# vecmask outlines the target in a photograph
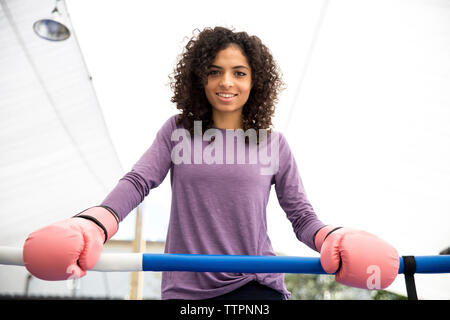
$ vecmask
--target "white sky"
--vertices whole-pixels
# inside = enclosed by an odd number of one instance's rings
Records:
[[[450,168],[450,58],[450,8],[445,1],[363,1],[336,0],[329,2],[322,27],[307,69],[305,65],[314,32],[324,1],[230,1],[226,2],[196,1],[146,1],[66,0],[69,13],[111,135],[124,169],[128,171],[150,145],[156,132],[168,117],[177,112],[170,102],[171,93],[167,84],[177,56],[194,28],[217,25],[230,26],[259,36],[270,49],[281,68],[288,88],[282,95],[276,113],[275,128],[285,134],[295,155],[308,196],[320,219],[326,223],[363,229],[378,235],[395,246],[401,255],[419,255],[436,254],[450,244]],[[318,256],[298,241],[273,192],[268,209],[269,230],[275,250],[289,255]],[[153,240],[165,238],[170,202],[170,185],[168,177],[161,186],[151,191],[143,205],[146,237]],[[449,299],[450,276],[426,276],[417,278],[418,293],[429,297]],[[118,238],[133,235],[134,214],[122,223]],[[391,287],[404,290],[403,277],[399,277]],[[295,95],[302,75],[304,79],[297,101]]]

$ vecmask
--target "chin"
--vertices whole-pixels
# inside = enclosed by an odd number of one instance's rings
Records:
[[[238,111],[242,109],[242,106],[231,105],[221,104],[217,104],[213,106],[213,109],[220,112],[234,112]]]

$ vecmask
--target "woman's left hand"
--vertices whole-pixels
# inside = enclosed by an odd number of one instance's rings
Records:
[[[385,241],[370,233],[360,230],[345,228],[336,228],[332,226],[324,226],[317,234],[315,238],[315,244],[317,249],[320,253],[320,259],[323,269],[328,273],[336,273],[335,278],[337,282],[350,286],[367,289],[383,289],[389,286],[395,279],[398,273],[399,265],[399,257],[396,249]]]

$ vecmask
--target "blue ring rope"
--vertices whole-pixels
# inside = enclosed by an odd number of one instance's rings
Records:
[[[150,254],[144,253],[142,260],[142,271],[181,271],[204,272],[222,272],[245,273],[296,273],[319,274],[327,274],[323,269],[320,263],[320,258],[312,257],[276,256],[256,256],[234,255],[213,255],[191,254]],[[450,255],[438,255],[434,256],[415,256],[416,262],[416,273],[450,273]],[[404,267],[403,258],[400,256],[399,274],[403,273]]]

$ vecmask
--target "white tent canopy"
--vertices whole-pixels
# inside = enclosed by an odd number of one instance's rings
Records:
[[[1,1],[0,22],[0,202],[1,210],[0,241],[4,246],[21,244],[28,233],[41,226],[73,215],[87,207],[95,205],[105,197],[107,191],[113,187],[122,172],[120,163],[106,128],[105,122],[76,39],[72,37],[63,42],[52,42],[38,38],[31,27],[33,22],[49,15],[54,6],[54,1]]]
[[[247,1],[230,1],[225,4],[205,1],[67,1],[61,7],[73,36],[62,42],[50,42],[36,37],[31,27],[34,21],[49,15],[55,5],[54,1],[0,0],[0,202],[1,208],[0,245],[20,245],[28,233],[37,227],[74,214],[103,200],[124,172],[128,171],[150,145],[157,131],[168,117],[178,112],[171,103],[167,76],[173,69],[177,56],[195,28],[218,25],[236,28],[258,36],[270,48],[282,71],[288,88],[281,94],[275,117],[275,129],[284,133],[295,155],[308,196],[320,219],[326,223],[360,228],[376,234],[394,245],[401,255],[434,255],[450,245],[450,169],[450,4],[443,0],[423,0]],[[268,206],[268,227],[275,250],[288,255],[317,256],[315,252],[298,242],[273,193]],[[164,241],[170,207],[170,184],[167,178],[160,187],[150,192],[143,205],[146,238]],[[417,275],[417,289],[420,298],[450,299],[450,275]],[[117,238],[129,238],[133,232],[131,219],[127,218],[121,225]],[[405,294],[403,277],[398,277],[390,289]],[[8,275],[0,268],[0,280]]]

